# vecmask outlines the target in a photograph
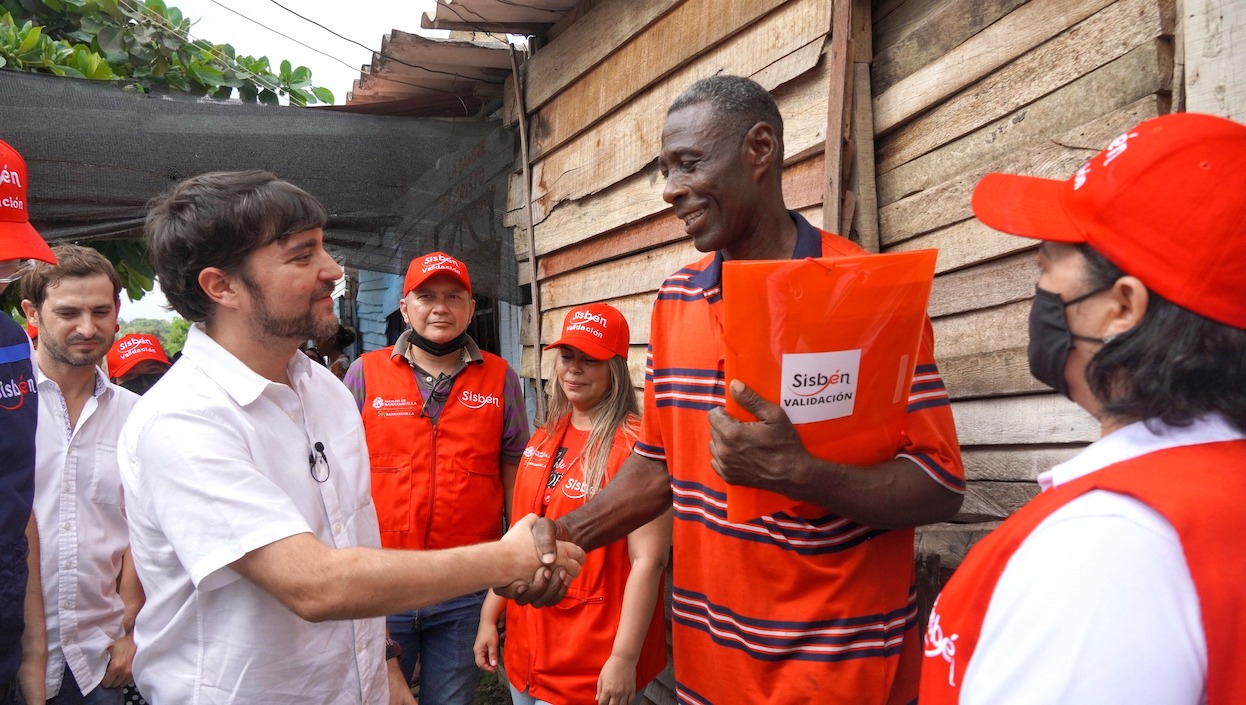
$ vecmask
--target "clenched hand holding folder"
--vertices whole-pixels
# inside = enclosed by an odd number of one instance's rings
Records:
[[[728,390],[736,378],[787,413],[808,451],[816,457],[843,464],[867,466],[892,459],[903,442],[905,411],[935,268],[936,250],[797,260],[724,262],[723,270],[724,375]],[[743,521],[792,508],[799,502],[766,490],[727,485],[728,520]],[[755,421],[727,392],[726,411],[740,421]]]

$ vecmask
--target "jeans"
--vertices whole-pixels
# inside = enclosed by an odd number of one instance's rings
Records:
[[[399,667],[410,683],[417,659],[420,665],[420,681],[419,702],[423,705],[471,705],[480,676],[472,650],[477,632],[485,590],[424,608],[387,617],[386,624],[389,635],[403,649]]]
[[[93,689],[90,693],[83,695],[69,667],[66,665],[58,694],[47,699],[47,705],[123,705],[123,688],[105,688],[101,685]]]
[[[521,692],[516,689],[514,685],[508,682],[509,689],[511,695],[512,705],[552,705],[549,703],[535,698],[526,692]],[[643,689],[637,693],[632,705],[641,705],[644,700]]]
[[[514,685],[508,683],[511,696],[512,705],[552,705],[549,703],[535,698],[526,692],[521,692],[516,689]]]

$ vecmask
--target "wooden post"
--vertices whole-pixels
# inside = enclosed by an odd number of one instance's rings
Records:
[[[855,240],[869,252],[880,252],[880,243],[874,145],[873,108],[870,67],[873,57],[871,0],[854,0],[852,19],[853,33],[852,38],[854,59],[852,76],[854,101],[851,113],[851,140],[856,147],[849,187],[856,196],[854,211],[851,218],[851,231],[856,233]],[[842,234],[847,235],[850,231],[846,228]]]
[[[844,172],[844,143],[847,136],[848,117],[851,113],[852,89],[852,44],[851,40],[852,0],[834,0],[832,14],[830,66],[828,84],[828,110],[824,154],[825,183],[823,209],[823,223],[825,228],[838,228],[843,220]]]
[[[521,144],[520,152],[523,170],[524,198],[529,247],[528,258],[530,274],[533,344],[535,359],[536,415],[539,424],[545,422],[545,392],[542,377],[541,308],[532,204],[532,182],[529,158],[528,133],[528,117],[523,98],[524,90],[516,50],[512,44],[509,48],[518,114],[518,121]]]

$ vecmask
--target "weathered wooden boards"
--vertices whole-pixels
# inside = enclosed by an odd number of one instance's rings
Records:
[[[1161,89],[1153,85],[1164,78],[1164,90],[1170,86],[1172,63],[1170,45],[1165,42],[1099,73],[1095,70],[1169,31],[1167,17],[1156,0],[1122,0],[930,111],[878,144],[878,172],[884,175],[936,149],[985,126],[968,144],[998,155],[1043,135],[1044,126],[1075,124]],[[928,184],[895,183],[897,176],[880,177],[881,198],[884,203],[952,174],[949,170],[930,169],[929,161],[911,166],[908,171],[928,172]],[[1059,123],[1059,116],[1071,111],[1069,122]],[[1076,80],[1076,87],[1069,91],[1057,90]],[[1148,66],[1148,60],[1168,68]],[[1001,122],[1007,118],[1015,128]],[[1033,121],[1025,126],[1032,113]]]
[[[536,161],[605,118],[613,116],[612,108],[639,99],[641,93],[660,81],[666,75],[693,60],[707,48],[719,45],[771,12],[786,0],[716,0],[711,10],[704,0],[684,0],[644,28],[644,41],[623,43],[532,114],[533,137],[529,158]],[[639,14],[652,13],[653,8],[645,8]]]
[[[1024,4],[976,34],[968,40],[895,83],[875,99],[875,129],[878,134],[885,134],[922,112],[948,99],[987,75],[1110,4],[1113,0],[1042,0]]]
[[[1184,47],[1185,110],[1218,115],[1246,123],[1246,58],[1243,54],[1243,48],[1246,44],[1246,4],[1240,0],[1201,0],[1185,2]]]
[[[605,0],[592,8],[592,20],[581,18],[573,24],[554,42],[536,52],[526,64],[524,70],[529,79],[525,88],[525,105],[529,111],[536,111],[599,63],[612,54],[651,24],[685,0],[649,0],[639,4],[631,0]],[[506,126],[513,125],[518,117],[518,110],[513,98],[514,91],[508,80],[503,111]]]
[[[603,100],[609,116],[534,164],[533,189],[535,220],[540,225],[564,202],[574,202],[633,176],[653,163],[658,151],[665,110],[675,96],[698,79],[718,73],[732,73],[749,76],[771,89],[802,75],[818,63],[829,24],[829,4],[822,0],[790,0],[727,40],[715,45],[700,44],[706,51],[657,84],[623,104],[612,103],[613,96]],[[788,145],[789,156],[799,156],[812,146],[821,144],[821,130],[816,130],[811,139]],[[522,185],[513,178],[508,210],[514,212],[523,204]],[[822,112],[816,119],[825,127],[825,86],[820,86]],[[571,242],[582,239],[585,231],[581,229]],[[790,134],[805,137],[809,133],[792,130]],[[647,34],[635,40],[649,44]],[[546,238],[538,233],[538,249]],[[711,0],[686,0],[705,4]],[[517,225],[510,216],[507,225]],[[587,232],[601,232],[595,227]],[[591,12],[584,21],[594,18]],[[517,232],[516,242],[523,239]]]
[[[605,186],[598,192],[574,201],[564,202],[542,221],[538,215],[536,228],[538,256],[586,241],[596,234],[607,233],[669,210],[661,195],[663,184],[656,168],[656,148],[650,162],[641,172]],[[791,166],[821,153],[825,137],[826,95],[826,62],[823,58],[814,69],[776,89],[773,93],[785,120],[785,163]],[[807,165],[801,174],[790,176],[785,172],[785,193],[800,207],[810,203],[821,203],[821,161]],[[522,260],[527,258],[526,229],[516,209],[522,206],[522,192],[512,180],[506,224],[515,227],[516,255]],[[810,200],[811,189],[816,190],[816,200]]]
[[[982,152],[983,160],[969,164],[962,164],[953,178],[883,206],[879,212],[883,247],[888,248],[911,238],[972,217],[970,199],[974,186],[987,172],[1000,170],[1064,179],[1118,134],[1142,119],[1154,116],[1159,107],[1153,93],[1091,120],[1055,134],[1044,135],[1045,139],[1027,142],[1026,147],[1003,153]],[[1148,44],[1120,61],[1129,69],[1140,63],[1155,69],[1153,51],[1160,45]],[[1049,123],[1063,128],[1071,123]],[[1140,57],[1139,63],[1130,59],[1135,56]],[[1012,118],[1005,118],[1003,122],[1010,123]],[[1025,121],[1025,113],[1019,113]]]
[[[895,12],[885,17],[875,26],[879,45],[885,47],[873,57],[871,73],[876,93],[882,94],[899,80],[954,49],[1027,0],[978,0],[968,3],[963,0],[937,0],[924,3],[905,2],[902,6],[906,13]],[[912,12],[923,12],[920,21],[913,21]]]

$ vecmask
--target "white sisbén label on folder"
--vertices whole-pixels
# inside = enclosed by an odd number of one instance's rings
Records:
[[[782,358],[782,382],[780,404],[793,424],[818,422],[852,415],[859,381],[859,372],[862,349],[816,353],[798,353],[784,354]]]

